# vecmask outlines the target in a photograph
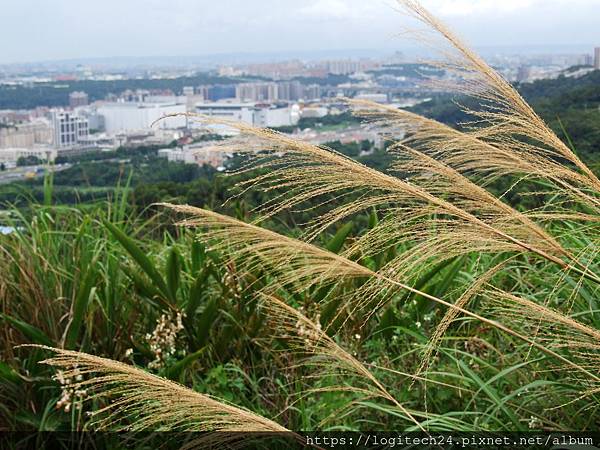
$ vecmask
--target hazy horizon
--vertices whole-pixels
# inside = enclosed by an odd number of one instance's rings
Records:
[[[215,64],[230,64],[234,60],[239,63],[279,61],[289,59],[316,60],[326,58],[362,58],[391,56],[396,51],[403,53],[409,58],[413,56],[420,56],[420,48],[400,47],[391,49],[363,48],[298,50],[294,49],[268,52],[226,52],[220,53],[165,55],[167,54],[145,55],[126,55],[118,56],[110,55],[23,61],[0,63],[1,66],[56,65],[101,64],[124,63],[130,62],[136,64],[167,62],[175,63],[175,60],[181,60],[181,65],[185,62],[196,63],[201,60],[206,63]],[[511,55],[554,54],[562,54],[582,52],[591,53],[593,43],[582,44],[562,45],[561,44],[506,46],[474,46],[474,49],[484,56],[495,54]]]
[[[0,54],[0,65],[87,59],[118,58],[180,58],[221,56],[231,54],[256,54],[330,52],[360,49],[392,52],[396,50],[406,51],[409,43],[398,35],[408,24],[406,17],[395,11],[394,0],[307,0],[284,4],[281,0],[259,0],[252,2],[225,0],[217,4],[206,0],[174,0],[168,4],[158,0],[106,0],[102,2],[63,0],[41,4],[36,0],[8,0],[0,20],[0,39],[11,44]],[[424,0],[423,4],[448,23],[475,48],[498,47],[550,47],[568,46],[585,48],[600,44],[600,34],[597,23],[599,0]]]

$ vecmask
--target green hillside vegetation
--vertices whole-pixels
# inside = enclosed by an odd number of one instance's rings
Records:
[[[528,102],[561,138],[570,142],[583,159],[596,166],[600,160],[600,71],[594,71],[579,78],[561,76],[555,79],[543,80],[517,85],[518,90]],[[476,102],[471,99],[453,96],[440,96],[428,102],[418,105],[410,110],[445,123],[453,125],[469,122],[471,118],[461,110],[461,105],[471,108],[477,108]]]

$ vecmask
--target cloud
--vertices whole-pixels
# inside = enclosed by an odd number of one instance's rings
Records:
[[[504,0],[500,1],[496,0],[445,0],[443,1],[438,1],[435,10],[439,14],[445,16],[460,16],[477,15],[500,14],[513,13],[530,7],[536,2],[533,0]]]
[[[346,18],[352,15],[352,10],[347,3],[342,0],[317,0],[319,1],[314,1],[310,4],[300,8],[298,13],[306,18]]]
[[[589,6],[600,6],[600,0],[423,0],[423,4],[433,12],[441,16],[452,17],[474,16],[509,15],[522,12],[528,10],[529,14],[534,14],[536,10],[541,12],[554,14],[566,9],[580,8],[584,9]],[[534,15],[528,17],[534,19]]]
[[[402,49],[405,41],[393,38],[409,21],[395,10],[396,0],[169,0],[105,0],[98,2],[75,0],[1,0],[3,9],[0,18],[0,42],[10,42],[0,54],[0,62],[104,56],[205,54],[227,52],[258,52],[344,48],[383,48]],[[592,43],[599,40],[596,21],[600,0],[422,0],[425,6],[445,21],[474,45],[551,44]]]
[[[308,4],[299,7],[296,14],[301,18],[307,20],[366,20],[381,16],[382,13],[389,9],[382,0],[369,0],[365,1],[361,0],[309,0]]]

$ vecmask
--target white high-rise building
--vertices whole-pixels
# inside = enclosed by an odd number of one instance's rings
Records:
[[[88,140],[89,134],[89,127],[88,120],[71,111],[53,110],[51,114],[54,133],[54,145],[56,149],[73,147],[80,145]]]
[[[594,51],[594,68],[598,70],[600,70],[600,47],[596,47]]]
[[[325,61],[324,65],[327,71],[332,74],[339,75],[344,75],[359,72],[362,70],[362,65],[359,61],[349,60],[335,60]]]
[[[289,81],[285,82],[278,82],[278,99],[286,101],[297,101],[303,98],[303,87],[301,83],[297,81]]]
[[[279,100],[279,94],[278,85],[275,83],[243,83],[236,86],[236,99],[242,102],[271,102]]]
[[[320,99],[322,94],[322,87],[316,84],[312,85],[307,86],[304,90],[304,94],[303,96],[305,100],[310,101],[318,100]]]

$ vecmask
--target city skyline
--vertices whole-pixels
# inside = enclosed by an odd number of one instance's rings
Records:
[[[0,39],[11,43],[0,56],[0,64],[76,59],[138,56],[148,57],[227,54],[279,53],[288,50],[295,52],[356,49],[402,50],[412,44],[397,35],[411,23],[403,15],[394,11],[397,6],[393,0],[362,2],[358,0],[308,0],[286,4],[272,0],[249,2],[226,0],[217,4],[208,1],[174,0],[167,5],[157,0],[118,2],[110,0],[100,3],[61,0],[47,4],[32,0],[7,2],[0,20]],[[600,0],[428,0],[423,4],[451,25],[471,44],[479,47],[551,46],[589,46],[600,43],[600,36],[595,25],[595,10],[600,4]],[[504,32],[510,27],[511,34]]]

